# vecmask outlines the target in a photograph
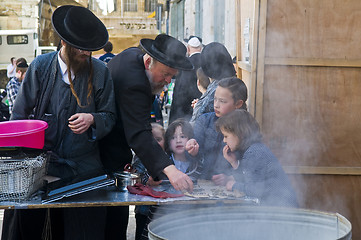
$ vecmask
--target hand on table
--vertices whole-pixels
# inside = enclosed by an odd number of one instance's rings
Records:
[[[150,176],[146,184],[146,185],[151,186],[157,186],[161,184],[162,182],[162,180],[158,181],[156,181]]]
[[[170,181],[170,182],[175,189],[175,190],[182,191],[187,191],[192,192],[193,190],[193,183],[189,176],[180,171],[173,165],[168,165],[163,171],[167,176]]]

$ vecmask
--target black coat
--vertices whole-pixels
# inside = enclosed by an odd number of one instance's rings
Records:
[[[134,151],[148,170],[151,176],[156,177],[160,177],[164,168],[172,164],[172,162],[167,156],[163,150],[153,137],[150,123],[151,119],[150,113],[154,97],[151,92],[151,87],[145,71],[143,58],[143,54],[139,48],[129,48],[113,58],[107,65],[111,73],[114,85],[117,113],[117,120],[116,125],[112,132],[101,141],[101,154],[103,163],[108,171],[122,170],[126,163],[130,163],[132,158],[131,149]]]
[[[200,53],[194,53],[189,59],[194,66],[194,70],[188,71],[181,71],[177,77],[175,82],[175,86],[173,92],[173,97],[169,119],[169,123],[170,123],[179,118],[183,118],[189,121],[192,116],[193,110],[191,106],[192,100],[198,98],[202,95],[199,91],[197,85],[197,78],[196,73],[197,69],[201,66],[201,57]]]

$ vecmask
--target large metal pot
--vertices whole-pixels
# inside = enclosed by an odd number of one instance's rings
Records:
[[[329,213],[303,209],[263,207],[237,206],[233,207],[222,206],[218,207],[201,208],[189,211],[184,211],[166,215],[155,220],[148,225],[148,233],[149,238],[154,240],[165,239],[177,240],[184,239],[190,240],[217,239],[268,240],[280,240],[284,239],[301,240],[334,240],[338,239],[347,240],[351,239],[351,223],[344,217],[336,213]]]

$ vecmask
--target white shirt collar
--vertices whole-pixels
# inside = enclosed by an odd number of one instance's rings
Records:
[[[68,77],[68,71],[66,63],[62,60],[60,56],[60,52],[63,50],[61,49],[58,53],[58,60],[61,71],[62,77],[62,79],[65,83],[70,84]],[[71,73],[71,79],[74,80],[75,76],[72,71]]]
[[[193,56],[195,54],[202,53],[200,52],[194,52],[190,55],[189,56],[189,57]]]

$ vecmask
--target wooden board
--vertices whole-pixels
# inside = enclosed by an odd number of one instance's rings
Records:
[[[336,58],[353,59],[360,59],[361,47],[359,40],[361,37],[361,30],[360,26],[361,20],[361,5],[359,0],[350,0],[346,1],[336,0],[320,0],[316,1],[302,0],[268,0],[267,21],[267,32],[266,57],[276,57],[285,58],[289,57],[298,58],[319,58],[332,59]]]
[[[361,68],[300,67],[283,66],[268,66],[265,72],[266,80],[264,84],[263,121],[262,130],[267,143],[284,165],[319,166],[361,166],[361,124],[359,124],[361,117],[361,84],[360,78]]]

